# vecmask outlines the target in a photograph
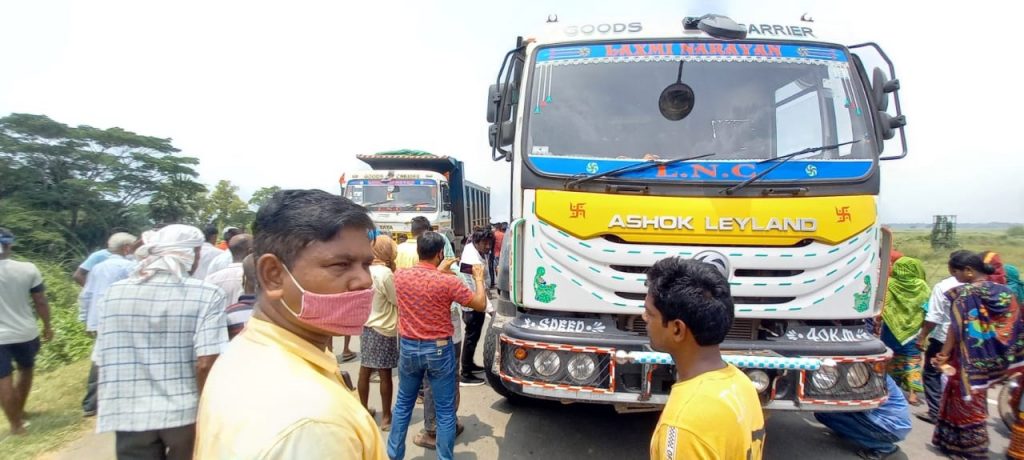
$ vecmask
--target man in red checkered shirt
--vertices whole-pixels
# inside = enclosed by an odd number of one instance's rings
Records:
[[[417,238],[418,266],[400,270],[393,276],[399,312],[400,355],[399,362],[399,389],[394,412],[392,429],[388,442],[388,457],[399,460],[404,458],[406,437],[411,416],[424,376],[429,380],[434,396],[437,417],[436,446],[439,460],[452,459],[456,430],[455,401],[457,380],[455,376],[456,368],[454,345],[451,340],[454,330],[451,320],[451,304],[455,302],[478,311],[484,311],[486,307],[486,290],[484,286],[484,265],[474,266],[473,273],[476,292],[471,291],[449,270],[455,259],[443,259],[444,237],[434,232],[426,232]]]

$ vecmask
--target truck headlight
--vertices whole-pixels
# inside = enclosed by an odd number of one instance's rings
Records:
[[[596,360],[590,354],[578,354],[569,360],[566,366],[570,378],[574,381],[582,384],[589,383],[595,373],[597,366]]]
[[[764,392],[770,385],[770,378],[767,373],[761,370],[752,370],[745,372],[753,384],[757,392],[760,393]]]
[[[838,369],[834,366],[823,366],[813,373],[811,380],[812,385],[819,390],[827,390],[835,386],[838,381]]]
[[[558,372],[561,366],[560,359],[557,353],[549,350],[544,350],[537,354],[534,360],[534,368],[538,374],[549,379]]]
[[[872,371],[870,367],[865,363],[856,363],[847,368],[846,381],[850,388],[858,388],[862,387],[868,383],[870,379]]]

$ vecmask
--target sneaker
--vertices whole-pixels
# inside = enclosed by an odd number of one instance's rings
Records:
[[[936,422],[935,418],[931,416],[928,412],[918,412],[914,414],[917,418],[927,423],[932,424],[936,424]]]
[[[464,367],[464,372],[467,373],[478,374],[483,373],[485,372],[485,368],[478,366],[474,363],[469,366]]]
[[[460,379],[460,386],[479,386],[484,384],[485,382],[484,380],[471,374],[467,375],[463,374]]]

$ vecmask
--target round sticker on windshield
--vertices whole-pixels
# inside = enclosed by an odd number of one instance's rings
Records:
[[[599,168],[598,164],[595,162],[589,162],[586,166],[586,171],[591,174],[594,174],[598,172]]]

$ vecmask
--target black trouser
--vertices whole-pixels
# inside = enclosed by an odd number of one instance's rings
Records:
[[[942,392],[941,376],[942,372],[931,364],[931,359],[940,352],[944,344],[932,338],[929,338],[929,343],[925,352],[923,374],[923,383],[929,415],[933,418],[938,417],[941,400]]]
[[[98,368],[95,363],[92,363],[88,376],[87,385],[87,391],[82,403],[83,412],[93,412],[97,411],[98,405],[97,389],[98,387]]]
[[[489,287],[493,288],[496,284],[497,267],[498,257],[496,257],[492,254],[487,256],[488,260],[488,264],[490,279]]]
[[[473,362],[476,349],[479,341],[481,337],[486,316],[484,312],[470,311],[472,312],[463,312],[463,320],[466,325],[466,331],[465,338],[463,342],[463,350],[461,359],[462,363],[462,374],[470,374],[472,369],[477,367]]]
[[[118,460],[147,460],[151,459],[168,460],[192,460],[195,438],[195,423],[185,426],[151,431],[135,432],[117,431],[115,445]]]

